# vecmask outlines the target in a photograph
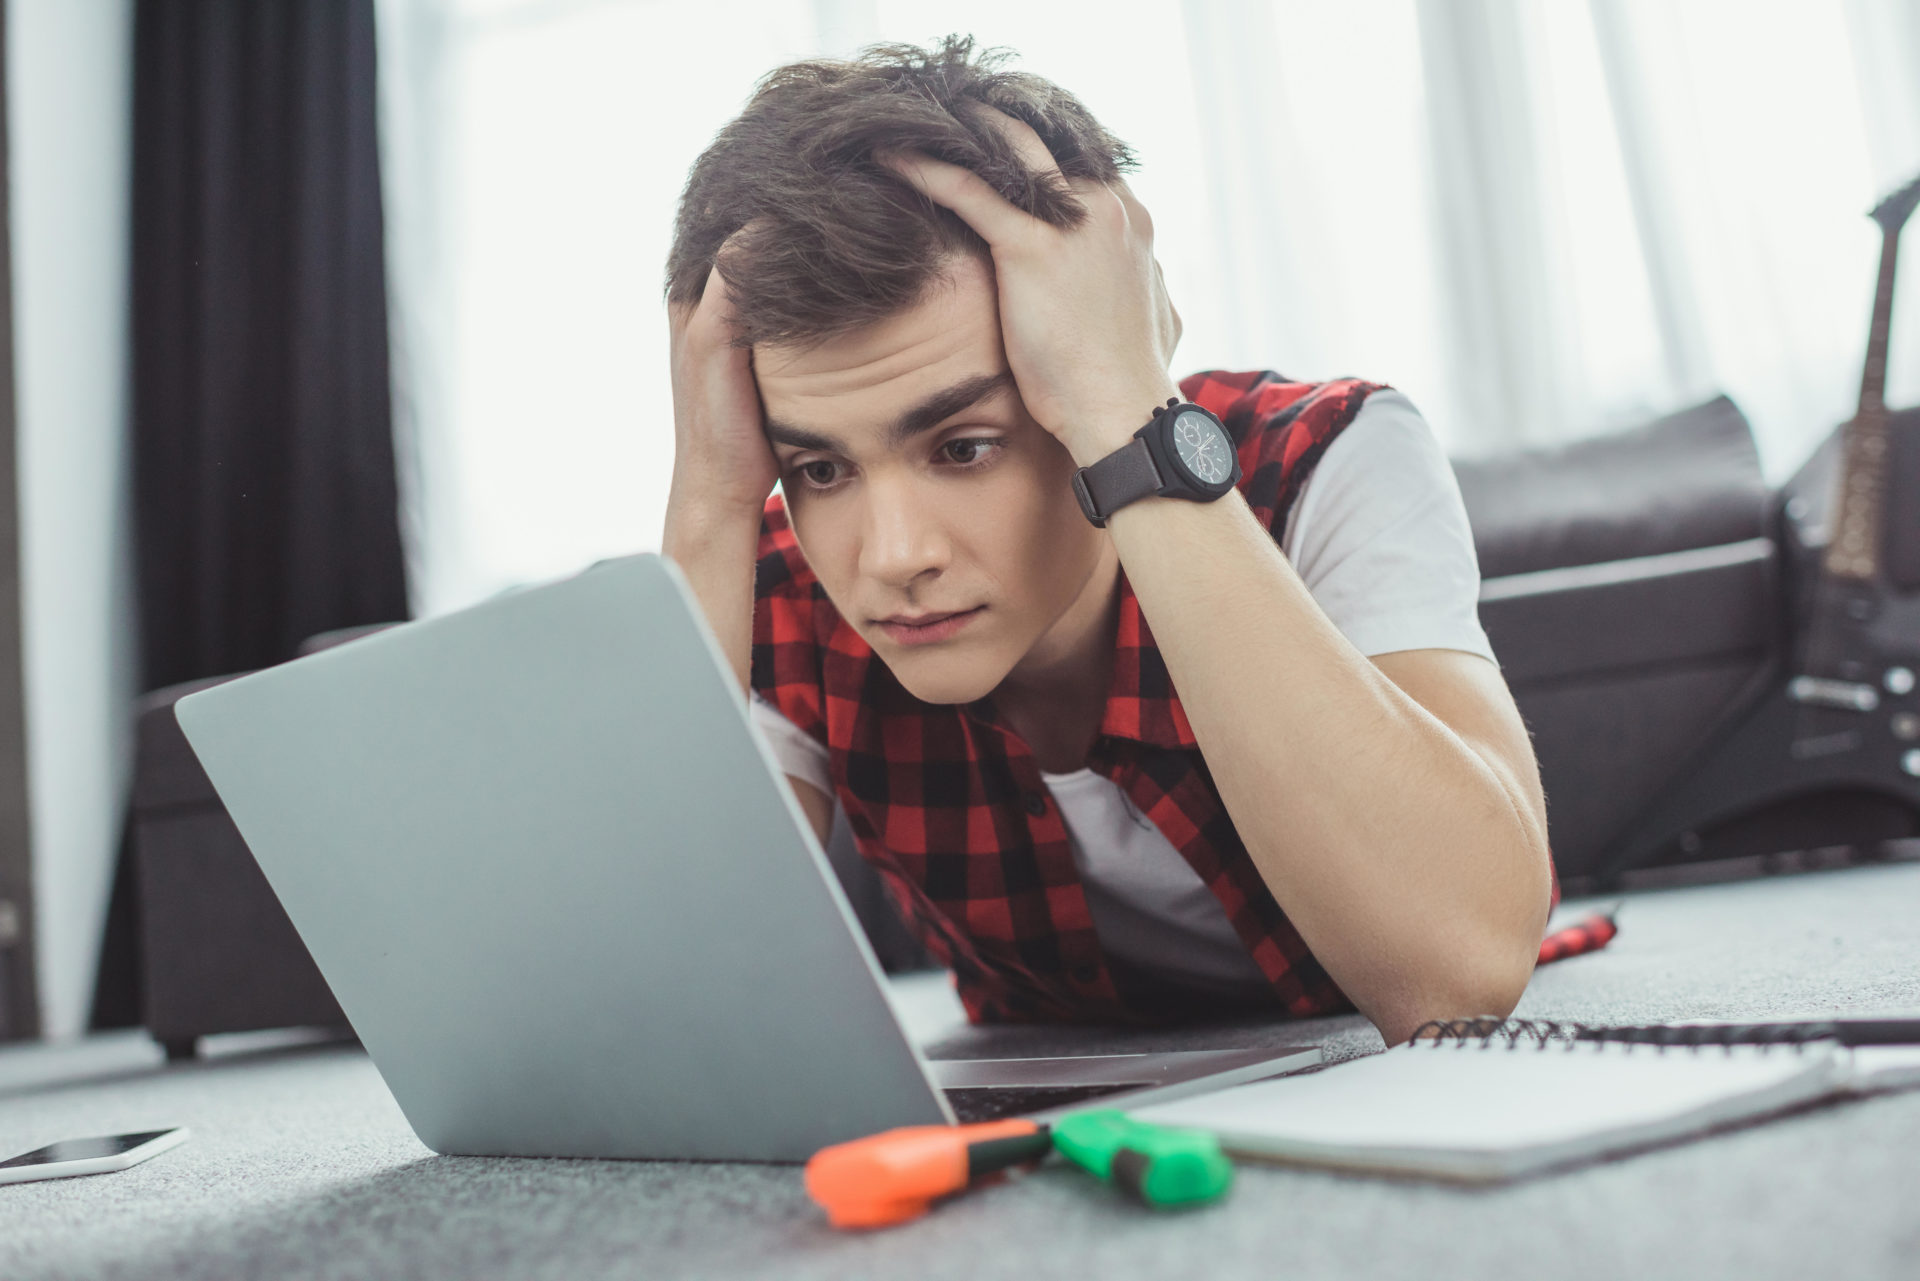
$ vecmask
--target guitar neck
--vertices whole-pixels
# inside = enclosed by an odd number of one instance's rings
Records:
[[[1899,239],[1899,228],[1883,229],[1883,240],[1873,313],[1861,386],[1858,415],[1877,414],[1883,412],[1888,343],[1896,274]]]
[[[1883,227],[1884,236],[1877,288],[1858,408],[1852,420],[1843,428],[1843,460],[1830,537],[1822,564],[1828,576],[1860,582],[1874,582],[1880,575],[1882,513],[1885,501],[1890,443],[1884,397],[1888,341],[1897,258],[1899,226]]]

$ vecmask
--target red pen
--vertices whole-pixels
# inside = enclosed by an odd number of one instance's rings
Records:
[[[1617,927],[1614,917],[1617,907],[1612,912],[1591,915],[1572,925],[1548,935],[1541,943],[1537,962],[1543,964],[1599,949],[1607,945],[1617,934]]]

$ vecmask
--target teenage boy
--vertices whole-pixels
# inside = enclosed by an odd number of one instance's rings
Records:
[[[677,449],[662,549],[682,567],[823,844],[837,803],[903,916],[953,978],[972,1020],[1132,1021],[1253,1007],[1305,1017],[1357,1007],[1395,1044],[1429,1018],[1508,1014],[1528,981],[1556,888],[1532,746],[1476,618],[1478,569],[1458,487],[1428,428],[1407,399],[1380,382],[1293,382],[1271,372],[1168,373],[1181,325],[1152,252],[1152,220],[1121,178],[1135,158],[1066,92],[952,36],[933,48],[876,46],[854,62],[806,62],[774,71],[692,167],[667,268]]]

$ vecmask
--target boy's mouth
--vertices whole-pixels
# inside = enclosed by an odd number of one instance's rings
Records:
[[[885,634],[896,643],[906,645],[927,644],[946,639],[959,631],[979,613],[985,609],[984,605],[963,611],[931,612],[920,615],[897,615],[875,621]]]

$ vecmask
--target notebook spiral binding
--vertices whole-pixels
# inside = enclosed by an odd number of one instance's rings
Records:
[[[1672,1047],[1697,1049],[1714,1046],[1755,1045],[1765,1048],[1780,1044],[1797,1048],[1812,1042],[1842,1039],[1838,1027],[1826,1022],[1697,1025],[1681,1026],[1658,1024],[1606,1026],[1565,1020],[1479,1018],[1432,1020],[1415,1029],[1409,1046],[1425,1041],[1429,1046],[1462,1048],[1477,1041],[1482,1050],[1504,1041],[1509,1050],[1528,1043],[1541,1050],[1557,1044],[1569,1049],[1581,1043],[1647,1044],[1661,1050]]]

